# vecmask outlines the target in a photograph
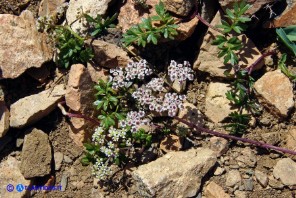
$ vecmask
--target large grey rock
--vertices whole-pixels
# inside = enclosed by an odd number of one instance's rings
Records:
[[[94,59],[96,63],[100,66],[110,68],[114,68],[119,66],[121,67],[125,67],[131,60],[128,56],[127,52],[125,51],[121,48],[114,44],[109,43],[101,40],[96,40],[87,43],[91,43],[91,47],[93,48],[95,56]]]
[[[7,191],[6,188],[8,184],[14,185],[14,187],[18,184],[22,184],[25,186],[29,186],[30,182],[30,180],[26,180],[22,174],[19,168],[20,163],[16,158],[9,156],[8,157],[8,158],[0,163],[0,189],[1,187],[0,193],[0,197],[3,198],[14,198],[21,197],[25,195],[26,191],[19,192],[15,190],[11,192]]]
[[[46,90],[34,95],[28,96],[17,101],[10,106],[10,125],[11,127],[20,128],[30,125],[36,122],[48,114],[55,109],[56,103],[62,99],[64,97],[65,93],[64,85],[60,84],[62,85],[57,85],[53,90],[51,89]]]
[[[228,84],[216,82],[211,82],[208,87],[207,94],[206,92],[205,107],[205,115],[212,121],[216,123],[223,121],[231,112],[235,111],[235,107],[234,109],[230,104],[230,102],[226,97],[226,92],[231,90],[231,86]]]
[[[46,42],[46,35],[37,31],[33,14],[29,11],[25,11],[19,16],[7,14],[0,14],[0,67],[2,74],[2,78],[15,78],[19,76],[29,68],[34,67],[38,68],[42,66],[42,64],[50,60],[52,57],[53,52],[49,45]]]
[[[288,158],[284,158],[284,159],[279,160],[275,166],[274,165],[273,173],[274,177],[281,180],[281,182],[285,185],[291,186],[296,185],[296,164],[292,159]]]
[[[216,162],[216,158],[214,152],[209,149],[199,148],[197,149],[192,149],[185,152],[171,152],[156,160],[147,164],[141,166],[136,170],[132,174],[141,195],[141,196],[152,197],[190,197],[195,196],[199,189],[201,184],[201,180],[204,176],[213,166]]]
[[[187,16],[193,8],[195,3],[195,0],[185,0],[187,1],[181,0],[163,0],[164,5],[167,10],[172,12],[178,15],[183,16]]]
[[[0,101],[0,138],[4,136],[7,132],[9,128],[9,123],[10,113],[4,102],[5,101]]]
[[[48,137],[48,135],[42,131],[37,129],[33,129],[30,133],[25,136],[24,141],[23,150],[22,148],[21,163],[20,168],[23,175],[26,179],[28,179],[36,177],[42,177],[51,173],[51,162],[52,158],[51,147]]]
[[[218,55],[220,51],[216,45],[211,44],[216,37],[219,33],[214,30],[209,28],[203,40],[198,56],[193,65],[193,70],[198,70],[209,73],[212,76],[217,77],[221,77],[225,78],[226,77],[224,73],[229,72],[232,76],[234,72],[233,72],[231,64],[224,64],[224,57],[219,58]],[[238,38],[241,40],[244,47],[239,51],[237,51],[238,58],[240,60],[238,64],[243,68],[244,68],[254,63],[261,55],[261,54],[252,41],[244,35],[240,35]],[[211,23],[212,26],[221,25],[221,15],[218,11]],[[262,67],[265,61],[260,61],[254,69],[254,70],[258,69]]]
[[[279,116],[284,117],[288,116],[290,111],[294,106],[293,91],[293,86],[288,77],[283,74],[280,70],[276,70],[276,71],[269,72],[263,75],[260,79],[255,82],[254,87],[259,98],[261,103],[267,108],[274,114]]]
[[[91,16],[95,18],[98,15],[105,15],[109,5],[112,0],[70,0],[69,5],[69,6],[66,13],[66,17],[68,24],[72,24],[71,28],[75,31],[80,33],[84,32],[87,28],[85,27],[86,21],[85,19],[79,20],[77,20],[77,16],[79,11],[81,13],[82,9],[84,13],[88,13]]]

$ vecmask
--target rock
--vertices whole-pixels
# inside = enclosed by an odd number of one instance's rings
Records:
[[[209,119],[215,123],[218,123],[223,121],[230,113],[235,111],[235,109],[230,105],[230,101],[226,98],[226,92],[231,90],[231,88],[229,84],[222,83],[216,82],[211,82],[208,87],[205,100],[205,114]]]
[[[296,128],[293,128],[289,130],[286,137],[286,147],[289,149],[296,151]]]
[[[140,10],[134,6],[133,0],[127,0],[125,4],[120,8],[120,12],[118,18],[118,25],[122,30],[124,34],[130,27],[139,23],[140,23],[142,18],[146,18],[149,16],[155,16],[156,14],[155,7],[159,2],[159,0],[150,0],[146,2],[149,7],[149,10]],[[187,22],[182,23],[178,24],[179,26],[180,27],[176,30],[180,33],[179,34],[175,39],[176,40],[184,40],[192,35],[193,32],[198,22],[198,20],[195,16],[193,19]],[[177,17],[176,20],[178,20]]]
[[[199,18],[195,17],[194,18],[187,22],[182,23],[178,24],[180,26],[177,28],[178,34],[175,38],[174,40],[182,41],[190,37],[193,33],[197,25],[199,20],[197,19]]]
[[[201,2],[201,17],[206,20],[206,21],[210,23],[214,17],[218,9],[219,5],[219,3],[217,1],[213,0],[209,0]]]
[[[236,198],[248,198],[248,197],[245,191],[236,190],[234,193],[235,197]]]
[[[75,144],[81,147],[82,147],[84,142],[88,140],[92,135],[94,131],[94,123],[89,122],[82,118],[71,118],[70,120],[71,124],[69,126],[69,136],[73,141]]]
[[[0,67],[2,74],[1,78],[16,78],[22,74],[29,68],[35,67],[38,68],[42,66],[42,64],[50,60],[51,60],[53,52],[49,45],[46,42],[46,35],[38,32],[36,27],[35,22],[33,15],[30,11],[26,10],[19,16],[12,15],[8,14],[0,14],[0,56]]]
[[[269,179],[269,186],[275,189],[283,189],[284,187],[284,186],[281,182],[277,180],[272,176],[270,176]]]
[[[46,79],[50,76],[50,71],[44,66],[43,66],[39,68],[31,68],[26,71],[27,75],[28,74],[33,78],[41,83],[45,83]]]
[[[246,15],[248,15],[250,16],[254,14],[266,4],[273,2],[275,2],[275,0],[262,0],[258,1],[248,0],[246,2],[252,5],[252,7],[251,8],[247,10]],[[224,11],[227,9],[225,8],[233,9],[233,5],[236,0],[219,0],[219,2],[221,6]]]
[[[20,170],[26,179],[30,179],[36,177],[42,177],[51,173],[51,158],[52,160],[51,146],[48,137],[48,135],[42,131],[37,129],[33,129],[30,133],[25,136],[24,141],[23,149],[22,150]]]
[[[227,173],[226,178],[226,186],[230,187],[234,187],[235,185],[240,184],[240,183],[242,179],[239,171],[237,170],[231,170]]]
[[[285,27],[289,26],[296,25],[296,14],[295,16],[296,10],[296,1],[294,0],[288,0],[290,1],[285,1],[287,2],[287,6],[283,12],[277,17],[272,21],[265,24],[263,25],[266,27],[274,28],[281,27]]]
[[[175,92],[179,93],[183,92],[186,88],[186,81],[179,82],[178,80],[175,80],[172,84],[171,81],[167,81],[170,82],[172,85],[172,87]]]
[[[0,101],[0,138],[4,136],[7,132],[9,128],[10,113],[7,107],[6,106],[4,101]]]
[[[263,188],[267,187],[268,183],[268,178],[266,174],[258,170],[255,170],[255,176],[257,181]]]
[[[99,83],[97,82],[101,79],[106,82],[107,81],[109,80],[108,72],[109,71],[101,67],[97,66],[96,65],[91,63],[87,63],[87,68],[89,75],[90,73],[91,78],[94,83]]]
[[[180,151],[178,152],[171,152],[156,160],[144,165],[139,166],[139,168],[132,173],[133,178],[135,179],[135,183],[141,196],[149,197],[153,197],[157,195],[157,197],[191,197],[196,195],[199,190],[201,184],[201,180],[204,175],[211,169],[216,162],[216,158],[214,152],[209,149],[200,148],[196,149],[192,149],[185,152]]]
[[[19,148],[23,145],[24,139],[22,138],[17,138],[16,141],[16,147]]]
[[[59,152],[57,152],[55,153],[54,154],[55,170],[57,171],[60,170],[62,162],[64,157],[63,153]]]
[[[161,141],[160,145],[160,149],[165,152],[167,153],[169,152],[176,151],[180,151],[182,148],[181,138],[178,136],[171,134],[167,136]]]
[[[248,147],[246,147],[242,150],[241,154],[235,159],[238,161],[238,165],[241,167],[255,167],[257,162],[256,156],[254,152]]]
[[[284,159],[279,160],[276,165],[275,165],[273,170],[273,174],[276,179],[280,179],[283,184],[289,186],[291,186],[296,185],[296,164],[292,159],[288,158],[284,158]]]
[[[82,64],[76,64],[72,65],[69,73],[69,76],[65,98],[67,106],[74,111],[78,112],[91,117],[93,116],[94,108],[93,103],[95,100],[95,93],[94,84],[88,71]],[[69,125],[70,129],[69,135],[74,141],[77,145],[82,146],[84,141],[89,138],[92,133],[94,126],[94,124],[81,118],[70,118],[71,124]]]
[[[65,155],[64,156],[64,162],[69,164],[73,163],[73,161],[69,156]]]
[[[293,86],[288,77],[287,77],[279,70],[275,70],[277,71],[268,72],[263,75],[260,79],[255,82],[254,87],[259,98],[262,104],[267,108],[274,114],[278,116],[287,117],[290,110],[294,107],[293,92]]]
[[[7,191],[6,189],[9,184],[14,185],[14,190],[17,184],[22,184],[25,186],[29,186],[30,182],[30,180],[26,180],[22,174],[19,168],[20,163],[16,158],[9,156],[8,157],[8,158],[0,163],[0,187],[1,185],[0,197],[11,198],[21,197],[25,196],[26,191],[19,192],[15,190],[13,191],[11,192]]]
[[[46,90],[34,95],[28,96],[17,101],[10,106],[10,126],[16,128],[22,128],[26,126],[30,125],[36,122],[50,113],[50,112],[54,110],[57,103],[57,102],[61,100],[65,94],[64,84],[63,86],[62,84],[60,85],[55,86],[53,90],[51,89]]]
[[[228,148],[229,148],[228,145],[228,141],[226,139],[219,137],[211,137],[210,140],[210,149],[216,152],[217,157],[219,157],[227,152]]]
[[[211,44],[214,39],[220,34],[210,28],[209,28],[204,38],[203,37],[203,42],[201,46],[199,54],[193,65],[193,70],[198,70],[209,73],[212,76],[217,77],[221,77],[226,78],[224,72],[230,72],[230,76],[233,76],[233,72],[231,64],[224,65],[224,57],[218,58],[219,50],[217,46]],[[244,68],[254,63],[262,55],[259,51],[255,46],[253,42],[244,35],[240,35],[238,38],[242,41],[244,47],[238,52],[239,64],[243,68]],[[215,17],[211,23],[212,26],[221,25],[221,15],[218,11]],[[260,61],[254,69],[254,70],[258,69],[262,67],[265,61]]]
[[[65,98],[67,106],[74,111],[76,111],[80,112],[84,114],[89,114],[93,111],[94,105],[93,107],[93,103],[95,100],[95,93],[94,84],[89,73],[85,67],[81,64],[76,64],[71,66],[71,68],[69,72],[69,76]]]
[[[57,9],[65,3],[65,0],[43,0],[40,2],[38,14],[40,16],[55,16],[57,12]]]
[[[81,9],[82,9],[84,13],[88,13],[91,16],[95,18],[98,15],[105,15],[109,5],[112,0],[70,0],[68,8],[66,14],[66,19],[68,23],[69,24],[73,23],[71,27],[74,31],[81,33],[85,33],[84,32],[87,28],[85,27],[86,21],[87,20],[83,19],[81,21],[77,20],[77,16],[77,15],[81,14]],[[78,21],[74,22],[76,20]]]
[[[205,188],[204,192],[204,196],[207,198],[230,198],[230,195],[225,192],[222,187],[215,183],[216,182],[211,181]]]
[[[186,102],[183,104],[184,108],[179,110],[178,115],[178,117],[187,121],[195,124],[201,126],[203,126],[204,122],[204,117],[202,113],[198,110],[196,106],[190,103]],[[175,120],[173,125],[177,127],[176,132],[177,134],[182,136],[183,135],[191,133],[192,129],[185,124]]]
[[[268,132],[270,133],[265,133],[261,134],[261,136],[264,142],[272,145],[275,145],[280,142],[280,136],[278,132]]]
[[[167,10],[174,13],[175,14],[182,16],[187,16],[193,8],[194,7],[195,1],[193,0],[185,0],[187,1],[179,0],[163,0],[164,5]]]
[[[68,175],[64,174],[62,174],[61,183],[61,187],[62,185],[61,190],[61,191],[65,191],[67,187],[68,181]]]
[[[121,67],[125,67],[131,60],[128,56],[127,52],[126,52],[122,49],[116,45],[100,40],[95,40],[91,42],[86,42],[91,46],[94,51],[94,60],[98,65],[102,67],[113,68],[120,66]]]
[[[253,179],[251,178],[247,179],[244,179],[242,183],[243,183],[242,186],[245,191],[252,191],[254,188]]]
[[[215,176],[220,176],[221,175],[225,172],[225,168],[219,167],[218,166],[214,173]]]

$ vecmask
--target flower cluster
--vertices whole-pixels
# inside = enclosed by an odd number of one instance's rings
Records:
[[[105,179],[112,174],[112,172],[109,166],[109,163],[113,162],[119,155],[120,151],[118,147],[119,143],[125,143],[126,146],[130,147],[132,146],[131,139],[127,137],[127,131],[129,131],[125,128],[118,129],[111,127],[109,128],[107,132],[105,131],[103,127],[97,127],[95,130],[94,134],[92,136],[92,141],[93,141],[95,145],[99,145],[100,151],[103,154],[109,159],[107,161],[102,158],[98,156],[95,157],[96,161],[96,162],[93,167],[93,172],[95,176],[99,179]]]
[[[107,162],[103,162],[105,161],[101,158],[99,158],[93,166],[93,175],[95,175],[97,179],[103,180],[107,179],[112,173],[111,167],[109,166]]]
[[[121,87],[126,87],[128,86],[128,82],[125,81],[125,74],[122,68],[116,68],[114,69],[110,69],[110,73],[112,74],[113,78],[111,78],[112,82],[112,88],[114,89],[123,88]]]
[[[167,93],[163,96],[159,95],[161,96],[155,97],[151,87],[151,89],[150,89],[146,87],[139,87],[132,95],[132,97],[136,99],[142,107],[149,107],[149,110],[154,111],[161,113],[167,111],[169,116],[173,117],[174,116],[175,116],[178,111],[178,109],[183,108],[182,102],[186,99],[185,95],[179,95],[175,93]]]
[[[164,99],[162,106],[162,111],[168,111],[168,115],[172,117],[176,115],[178,111],[178,109],[182,109],[184,108],[183,103],[186,97],[185,95],[179,95],[175,93],[166,93]]]
[[[125,68],[126,74],[126,79],[127,81],[136,79],[137,78],[141,80],[142,80],[146,77],[144,76],[148,76],[152,74],[152,70],[149,67],[146,60],[144,59],[143,59],[138,62],[132,62],[128,63],[127,67]]]
[[[174,82],[176,80],[180,82],[180,83],[187,80],[187,79],[191,81],[194,79],[193,70],[189,67],[191,67],[188,61],[184,61],[184,63],[182,64],[177,64],[177,62],[173,60],[172,60],[169,67],[168,68],[168,74],[170,78],[171,81]]]
[[[147,85],[146,87],[151,89],[152,90],[156,92],[158,91],[161,92],[165,91],[164,84],[164,80],[161,78],[153,78]]]
[[[146,60],[143,59],[138,62],[132,62],[128,63],[127,67],[123,69],[121,68],[119,68],[111,69],[110,72],[111,73],[113,77],[112,82],[112,87],[115,89],[117,89],[121,87],[128,87],[134,79],[144,80],[145,76],[148,76],[152,74],[152,70],[150,69]]]
[[[121,127],[131,126],[130,127],[132,132],[136,132],[142,127],[140,126],[146,125],[150,125],[150,122],[151,120],[147,118],[145,118],[145,112],[143,111],[135,112],[137,111],[131,111],[127,113],[127,115],[126,120],[121,121],[120,123]]]

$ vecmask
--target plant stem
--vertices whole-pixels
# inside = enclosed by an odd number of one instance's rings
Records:
[[[71,118],[75,117],[76,118],[82,118],[95,124],[96,125],[100,125],[100,122],[96,119],[94,119],[90,117],[86,116],[82,114],[76,113],[70,113],[66,111],[63,105],[64,103],[65,105],[65,101],[61,102],[60,103],[59,101],[58,106],[60,109],[63,115],[67,116]]]
[[[250,75],[255,67],[256,66],[262,61],[263,61],[264,58],[270,55],[276,54],[275,53],[275,51],[270,51],[263,53],[255,62],[246,68],[245,68],[249,75]]]
[[[296,151],[290,150],[288,149],[275,146],[261,142],[244,138],[239,137],[226,134],[212,130],[204,128],[195,124],[189,122],[176,116],[173,118],[187,125],[192,128],[194,128],[198,131],[193,131],[196,133],[204,132],[215,136],[233,140],[240,141],[245,143],[249,143],[259,147],[267,149],[271,149],[285,153],[296,155]],[[198,132],[199,131],[201,132]]]
[[[213,26],[204,19],[201,17],[199,13],[197,13],[196,16],[201,22],[210,28],[220,33],[220,34],[224,34],[222,31],[217,28]]]

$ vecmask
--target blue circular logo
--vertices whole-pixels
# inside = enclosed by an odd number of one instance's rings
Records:
[[[12,192],[14,190],[14,186],[12,184],[8,184],[6,188],[8,192]]]
[[[20,184],[19,183],[16,187],[16,189],[18,192],[22,192],[24,189],[24,185]]]

